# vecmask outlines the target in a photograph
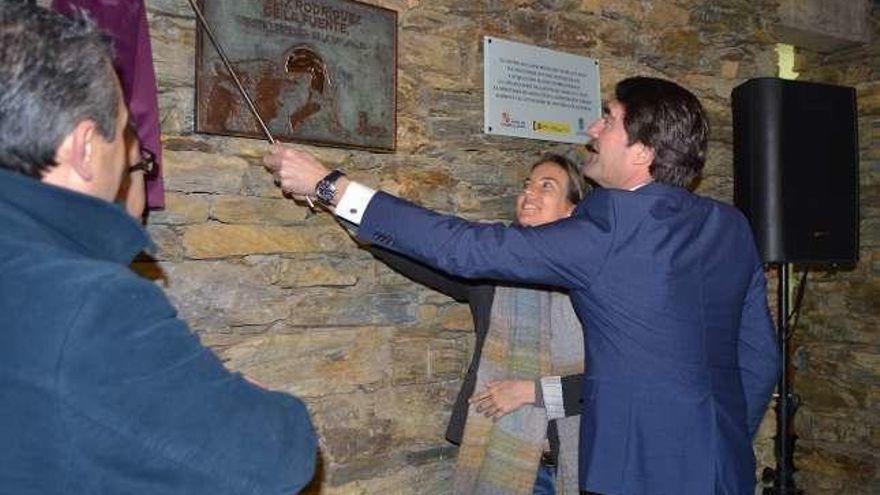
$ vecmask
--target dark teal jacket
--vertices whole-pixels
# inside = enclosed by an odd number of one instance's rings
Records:
[[[0,169],[0,492],[19,495],[67,493],[98,494],[291,494],[302,488],[313,476],[316,453],[316,437],[304,404],[290,395],[264,390],[227,371],[215,355],[201,344],[156,285],[135,275],[127,266],[149,242],[144,230],[116,206]]]

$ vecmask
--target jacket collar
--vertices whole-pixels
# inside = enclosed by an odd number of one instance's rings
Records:
[[[651,181],[639,186],[633,190],[620,189],[614,188],[606,188],[611,191],[621,191],[626,193],[643,194],[662,194],[687,192],[687,190],[681,187],[670,185],[655,181]],[[605,189],[600,186],[595,186],[600,189]]]
[[[100,199],[43,183],[37,180],[12,171],[0,169],[0,236],[58,245],[89,257],[128,265],[139,252],[153,246],[144,229],[119,206]]]
[[[642,186],[631,192],[649,194],[660,194],[678,192],[682,192],[686,190],[683,188],[666,184],[655,181],[652,181]]]

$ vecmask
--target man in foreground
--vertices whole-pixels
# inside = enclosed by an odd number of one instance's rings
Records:
[[[0,2],[0,322],[0,491],[20,495],[53,493],[164,494],[236,494],[295,493],[313,477],[317,441],[304,404],[292,396],[263,389],[226,370],[214,354],[201,345],[156,286],[132,273],[126,266],[150,242],[142,228],[114,203],[127,162],[124,130],[129,118],[113,68],[110,48],[91,23],[82,19],[70,19],[22,1]]]
[[[688,192],[704,165],[709,128],[702,107],[694,95],[670,81],[640,77],[620,81],[601,118],[590,127],[594,152],[584,166],[584,174],[602,187],[583,200],[571,218],[534,229],[475,223],[429,211],[350,181],[336,171],[330,173],[309,154],[284,146],[273,146],[264,160],[285,191],[330,205],[340,217],[360,225],[358,237],[459,276],[551,285],[569,289],[577,313],[586,330],[586,359],[580,444],[580,477],[582,490],[608,495],[673,494],[752,494],[755,482],[755,463],[751,442],[764,413],[779,369],[774,334],[766,300],[764,275],[747,221],[735,208]]]

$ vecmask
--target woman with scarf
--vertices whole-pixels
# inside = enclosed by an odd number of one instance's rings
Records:
[[[474,354],[453,409],[446,436],[450,442],[460,445],[453,492],[460,495],[491,493],[509,495],[578,494],[577,481],[578,419],[583,371],[583,332],[567,294],[544,287],[512,287],[455,278],[378,247],[370,247],[371,254],[410,279],[470,304],[476,335]],[[533,228],[568,217],[584,195],[585,183],[577,166],[561,155],[547,154],[533,164],[516,202],[517,223],[525,228]]]

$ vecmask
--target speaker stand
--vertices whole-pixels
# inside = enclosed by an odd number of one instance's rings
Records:
[[[800,495],[804,492],[796,488],[793,475],[795,471],[793,460],[794,447],[797,436],[794,432],[794,417],[799,404],[799,398],[793,393],[790,380],[793,370],[790,370],[789,321],[788,315],[789,311],[788,297],[790,264],[782,263],[776,265],[778,274],[777,301],[777,331],[778,345],[781,361],[781,371],[778,383],[778,392],[775,406],[777,430],[775,438],[776,469],[765,468],[762,478],[765,483],[772,483],[771,487],[764,488],[763,495]]]

